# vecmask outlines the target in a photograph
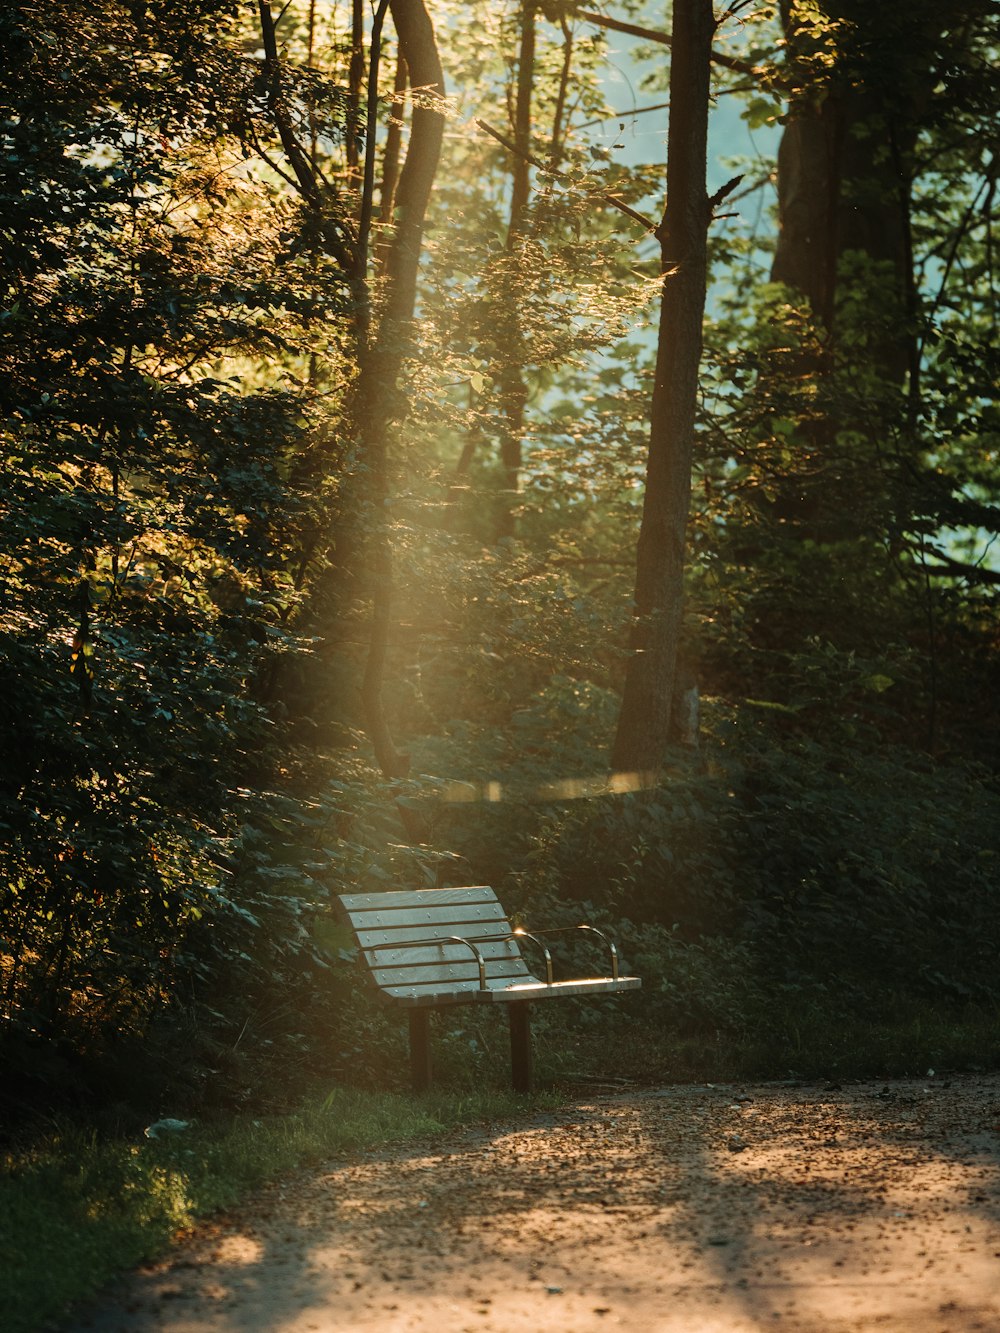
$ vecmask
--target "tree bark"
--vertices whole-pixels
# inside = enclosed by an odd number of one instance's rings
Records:
[[[633,627],[621,709],[612,754],[612,767],[619,772],[655,774],[661,767],[670,738],[672,705],[682,622],[686,528],[690,501],[694,430],[707,276],[707,235],[712,209],[706,190],[706,173],[711,47],[715,26],[711,0],[675,0],[672,33],[666,211],[656,233],[660,242],[663,283],[642,519],[637,552]]]

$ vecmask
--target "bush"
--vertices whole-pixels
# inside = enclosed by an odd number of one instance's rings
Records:
[[[511,879],[520,904],[538,915],[539,896],[570,914],[590,911],[620,926],[636,955],[647,958],[664,980],[653,984],[665,1019],[694,1024],[748,1011],[768,995],[810,996],[858,1012],[885,991],[991,1003],[1000,998],[994,963],[1000,935],[1000,898],[993,885],[1000,845],[1000,801],[993,776],[969,763],[937,763],[901,747],[868,751],[791,737],[746,717],[725,719],[704,762],[679,764],[657,789],[563,804],[543,816],[534,835],[528,869]]]

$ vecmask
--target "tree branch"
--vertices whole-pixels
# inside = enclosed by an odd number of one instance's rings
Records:
[[[599,26],[669,47],[672,43],[670,35],[662,31],[647,28],[622,21],[591,11],[578,11],[578,18]],[[712,62],[730,70],[754,77],[759,77],[762,71],[748,62],[727,55],[712,48],[711,57]]]
[[[934,548],[921,546],[921,553],[933,555],[938,564],[929,564],[923,559],[920,570],[928,576],[939,577],[966,578],[971,582],[981,584],[996,585],[1000,584],[1000,571],[955,559]]]
[[[665,109],[669,109],[670,103],[666,102],[642,107],[633,107],[626,110],[612,111],[607,114],[583,123],[575,128],[582,130],[613,120],[623,121],[635,116]]]
[[[743,173],[730,179],[712,196],[708,200],[708,204],[710,211],[714,211],[738,186],[744,178]]]

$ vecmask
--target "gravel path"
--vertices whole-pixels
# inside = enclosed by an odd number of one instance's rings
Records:
[[[162,1263],[131,1276],[106,1304],[75,1324],[73,1333],[190,1333],[420,1330],[426,1333],[558,1333],[625,1328],[643,1333],[869,1333],[1000,1333],[1000,1076],[839,1085],[688,1086],[590,1095],[559,1110],[329,1167],[268,1188],[239,1214],[210,1223]]]

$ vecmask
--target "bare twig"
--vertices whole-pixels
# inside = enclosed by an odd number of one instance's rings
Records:
[[[612,111],[605,115],[585,122],[576,128],[579,130],[583,130],[605,122],[609,120],[616,120],[623,121],[635,116],[655,111],[669,109],[669,101],[644,107],[633,107],[627,110],[617,111]]]

